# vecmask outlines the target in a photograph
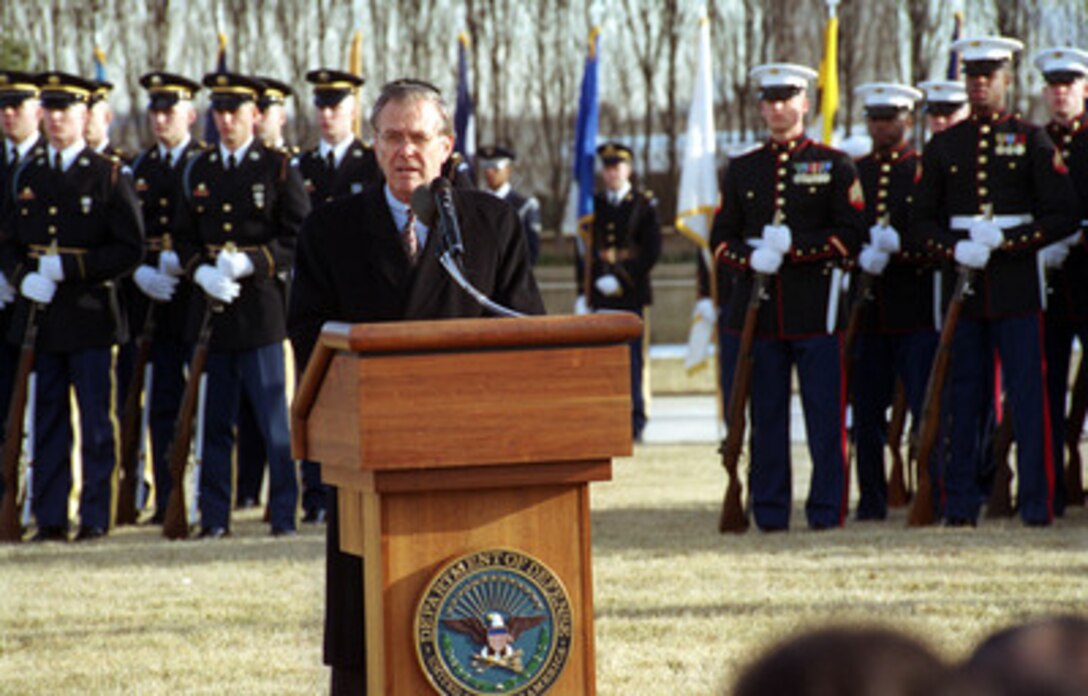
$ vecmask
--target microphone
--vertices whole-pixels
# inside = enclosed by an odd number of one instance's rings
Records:
[[[424,184],[417,187],[413,192],[411,197],[410,206],[416,217],[419,221],[429,229],[435,229],[435,221],[437,214],[437,207],[434,197],[431,193],[428,185]]]
[[[445,251],[455,258],[461,256],[464,252],[464,247],[458,221],[452,199],[452,185],[445,177],[437,177],[430,186],[434,201],[438,211],[439,221],[439,226]]]

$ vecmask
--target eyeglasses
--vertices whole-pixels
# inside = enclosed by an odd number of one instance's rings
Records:
[[[404,132],[392,130],[385,130],[380,132],[377,136],[380,142],[384,145],[391,148],[397,148],[401,147],[407,143],[418,149],[424,148],[440,137],[440,134],[428,134],[417,132]]]

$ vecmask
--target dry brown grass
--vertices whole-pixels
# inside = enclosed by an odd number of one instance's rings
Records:
[[[906,530],[902,512],[886,523],[849,524],[842,531],[806,532],[799,509],[789,534],[720,537],[715,529],[723,476],[711,446],[647,446],[615,464],[614,481],[593,486],[598,685],[600,694],[719,694],[745,660],[774,639],[826,621],[877,621],[917,633],[950,658],[960,657],[988,631],[1032,615],[1062,611],[1083,612],[1088,594],[1088,513],[1075,509],[1052,530],[1024,529],[1016,522],[985,522],[976,530]],[[307,527],[296,539],[273,540],[255,513],[244,513],[234,525],[235,537],[226,541],[169,543],[147,528],[121,530],[99,543],[0,547],[0,694],[316,694],[325,692],[327,677],[320,658],[324,531]],[[798,452],[795,492],[801,497],[807,489],[803,459]]]

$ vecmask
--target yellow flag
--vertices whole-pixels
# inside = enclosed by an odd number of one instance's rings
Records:
[[[821,90],[820,112],[822,123],[822,141],[826,144],[830,144],[839,98],[839,91],[837,69],[837,47],[838,17],[833,13],[828,20],[825,35],[825,50],[819,71],[818,83]]]

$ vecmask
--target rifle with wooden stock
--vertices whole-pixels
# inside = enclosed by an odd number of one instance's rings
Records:
[[[905,429],[908,408],[905,390],[902,380],[896,380],[892,408],[892,414],[889,420],[887,434],[887,442],[892,462],[887,488],[887,503],[889,507],[897,508],[906,506],[910,499],[910,495],[906,482],[909,477],[909,472],[905,471],[905,464],[901,449],[902,435]],[[915,454],[913,446],[908,451],[908,462],[913,460]]]
[[[1014,513],[1010,490],[1013,474],[1008,458],[1014,438],[1012,409],[1007,401],[1003,404],[995,404],[995,408],[1002,408],[1002,420],[992,436],[991,448],[995,469],[994,478],[987,504],[986,517],[990,519],[1009,517]]]
[[[950,364],[954,335],[966,296],[969,292],[975,270],[965,266],[959,266],[953,293],[946,312],[936,352],[925,389],[921,425],[919,429],[916,466],[917,476],[917,490],[908,515],[908,526],[926,526],[935,523],[933,485],[930,473],[930,462],[940,431],[942,393]]]
[[[28,393],[28,382],[35,360],[37,333],[37,320],[38,304],[32,302],[30,306],[8,412],[2,456],[4,492],[0,508],[0,542],[19,542],[23,538],[17,502],[19,464],[22,452],[23,430]]]
[[[136,355],[123,409],[121,427],[121,462],[118,495],[117,524],[136,524],[139,512],[136,502],[139,483],[139,463],[143,430],[143,412],[141,397],[147,386],[147,376],[155,327],[155,302],[149,301],[142,332],[137,340]],[[150,401],[150,392],[145,398]]]
[[[739,464],[746,428],[746,408],[750,390],[751,374],[754,362],[753,346],[759,309],[766,290],[768,275],[755,273],[745,315],[735,369],[727,409],[727,434],[719,449],[728,478],[719,523],[719,532],[744,533],[749,525],[742,499],[742,486],[739,474]]]
[[[1082,463],[1079,448],[1081,434],[1088,409],[1088,361],[1083,346],[1081,358],[1072,389],[1071,401],[1064,434],[1064,442],[1067,452],[1067,461],[1064,477],[1066,501],[1070,505],[1084,505],[1085,501],[1082,474]]]
[[[184,480],[189,458],[202,377],[205,371],[208,356],[213,316],[220,309],[218,304],[209,297],[190,364],[186,385],[175,424],[172,441],[168,449],[168,458],[171,481],[171,488],[163,523],[163,535],[171,540],[188,538],[189,530],[184,492]]]

